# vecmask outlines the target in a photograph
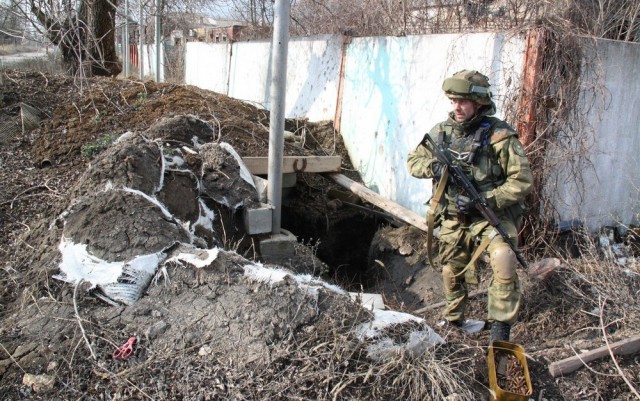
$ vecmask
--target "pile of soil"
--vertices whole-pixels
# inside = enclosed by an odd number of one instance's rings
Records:
[[[66,76],[6,70],[0,99],[5,116],[18,117],[21,102],[39,110],[43,117],[38,129],[12,135],[0,145],[1,268],[0,273],[0,394],[3,399],[267,399],[486,399],[489,393],[486,354],[489,333],[465,334],[436,326],[441,309],[425,307],[443,300],[439,269],[427,263],[425,234],[388,216],[368,204],[331,203],[331,194],[340,189],[319,174],[298,173],[297,186],[287,195],[283,207],[283,226],[299,237],[295,256],[284,260],[264,260],[256,246],[261,236],[246,235],[240,211],[258,200],[244,184],[234,160],[221,144],[227,143],[241,156],[268,156],[268,112],[223,95],[183,85],[94,78],[79,83]],[[570,262],[546,281],[531,280],[521,271],[524,303],[520,321],[512,328],[512,339],[526,348],[535,400],[632,400],[637,393],[627,384],[640,382],[640,360],[634,355],[603,359],[565,377],[551,378],[548,363],[603,344],[603,331],[610,342],[626,338],[639,330],[637,293],[640,289],[637,265],[621,269]],[[119,262],[138,255],[163,251],[168,256],[137,302],[125,306],[88,282],[72,284],[59,280],[62,236],[86,245],[92,253],[109,262]],[[353,329],[371,320],[375,313],[350,300],[343,290],[380,293],[389,309],[407,312],[423,309],[419,315],[447,341],[418,357],[404,352],[381,360],[371,357],[369,345]],[[292,133],[285,145],[286,155],[340,155],[344,173],[358,181],[343,143],[331,123],[286,120],[286,129]],[[246,276],[250,268],[290,269],[281,281]],[[469,318],[484,319],[487,297],[480,295],[469,302]],[[132,336],[135,340],[132,356],[126,359],[113,358],[113,352]],[[391,337],[402,342],[415,324],[395,326]],[[216,216],[213,226],[199,225],[203,204]],[[479,290],[487,288],[491,269],[481,264]],[[161,160],[178,160],[179,166],[168,170]],[[202,264],[190,262],[185,253],[208,261]],[[146,201],[155,198],[169,214]],[[206,260],[216,248],[215,258]]]

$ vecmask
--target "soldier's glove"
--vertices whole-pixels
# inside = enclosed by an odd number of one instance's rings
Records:
[[[442,176],[444,169],[445,166],[441,163],[437,161],[434,161],[431,165],[431,169],[433,173],[433,177],[437,180],[439,180]]]
[[[477,210],[475,205],[469,197],[460,194],[456,196],[455,202],[458,212],[462,214],[474,214]]]

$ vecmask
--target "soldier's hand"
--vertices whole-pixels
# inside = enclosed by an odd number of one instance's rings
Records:
[[[477,210],[473,201],[468,197],[460,194],[456,196],[456,200],[455,201],[458,212],[462,213],[463,214],[471,214],[475,212]]]
[[[444,165],[438,161],[434,161],[431,165],[431,169],[433,173],[433,177],[438,180],[441,178],[444,170]]]

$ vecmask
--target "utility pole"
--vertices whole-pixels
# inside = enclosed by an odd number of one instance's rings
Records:
[[[269,202],[273,207],[272,234],[280,234],[281,230],[282,176],[284,141],[284,130],[286,87],[287,64],[289,33],[290,0],[275,0],[274,11],[274,28],[272,46],[272,58],[271,69],[272,73],[271,90],[271,99],[268,164],[268,189],[267,194]]]
[[[139,30],[139,53],[138,57],[139,71],[139,77],[141,81],[144,79],[144,59],[143,55],[144,53],[144,49],[145,37],[144,39],[145,31],[144,23],[143,16],[144,18],[143,11],[143,4],[144,3],[140,2],[139,9],[139,22],[138,26]]]
[[[161,82],[161,52],[162,48],[161,39],[161,18],[162,0],[156,0],[155,30],[155,36],[156,58],[155,62],[156,70],[156,82]]]
[[[124,77],[127,78],[129,77],[129,29],[128,31],[129,23],[129,17],[128,0],[125,0],[125,12],[124,10],[125,17],[124,32],[123,49]]]

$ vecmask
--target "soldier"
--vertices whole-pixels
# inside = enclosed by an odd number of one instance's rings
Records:
[[[500,235],[495,235],[493,228],[478,212],[471,200],[447,179],[446,169],[431,154],[425,146],[420,145],[408,155],[408,167],[411,175],[418,178],[433,178],[434,191],[429,212],[430,231],[435,227],[440,226],[439,260],[441,264],[446,302],[443,323],[465,328],[465,306],[467,299],[467,284],[477,284],[475,260],[486,249],[489,255],[493,274],[488,291],[488,321],[491,327],[490,341],[499,340],[509,341],[510,327],[516,320],[521,298],[520,285],[516,272],[517,260],[514,252]],[[513,244],[515,244],[524,208],[524,199],[532,190],[533,177],[523,148],[514,129],[502,120],[492,116],[497,110],[492,100],[488,78],[477,71],[463,70],[446,79],[443,84],[444,93],[451,101],[453,108],[447,120],[439,123],[427,134],[438,144],[444,144],[499,218]]]

